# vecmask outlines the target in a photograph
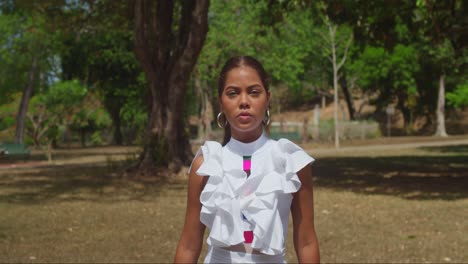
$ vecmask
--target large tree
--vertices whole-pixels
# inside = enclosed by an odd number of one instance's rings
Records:
[[[46,13],[31,3],[5,1],[0,8],[0,61],[2,61],[0,68],[0,89],[4,94],[4,100],[7,101],[8,95],[21,89],[22,91],[22,97],[16,117],[16,124],[15,141],[18,143],[23,143],[26,117],[28,110],[29,101],[34,91],[40,84],[46,84],[48,76],[52,73],[53,61],[53,52],[57,47],[57,35],[49,31],[50,25]]]
[[[423,35],[422,41],[425,45],[423,49],[432,61],[435,71],[438,76],[438,93],[437,106],[435,110],[436,122],[436,130],[434,135],[445,137],[447,136],[445,125],[445,105],[446,79],[455,76],[459,74],[459,68],[463,68],[467,57],[466,51],[468,31],[467,29],[468,23],[465,12],[468,7],[467,1],[449,0],[445,1],[425,0],[417,0],[417,5],[415,22],[419,27]]]
[[[63,3],[64,7],[60,8],[61,12],[54,16],[56,23],[62,32],[62,39],[64,46],[60,54],[61,62],[61,79],[66,80],[78,79],[99,94],[112,119],[113,127],[113,143],[120,145],[127,142],[133,141],[123,133],[125,127],[134,131],[139,129],[142,125],[134,123],[135,117],[142,115],[146,109],[141,105],[145,97],[143,77],[143,73],[133,51],[133,37],[134,33],[133,18],[133,7],[126,0],[82,0],[80,1]]]
[[[397,108],[403,113],[405,125],[410,125],[412,120],[419,117],[429,117],[427,125],[437,122],[439,127],[436,134],[444,135],[444,89],[452,90],[463,77],[463,63],[466,59],[467,20],[465,15],[468,5],[468,1],[450,0],[445,1],[427,0],[410,1],[406,0],[387,1],[383,0],[368,1],[364,0],[329,0],[327,6],[327,13],[335,23],[349,23],[353,28],[356,41],[356,49],[350,59],[353,64],[359,63],[363,56],[371,55],[371,51],[381,51],[387,59],[375,57],[378,61],[372,65],[364,65],[369,69],[379,64],[390,68],[374,67],[373,71],[382,73],[386,70],[389,74],[374,76],[365,71],[352,72],[358,76],[358,83],[367,82],[370,86],[361,88],[366,89],[373,85],[373,90],[378,91],[377,112],[382,113],[384,104],[391,103],[397,103]],[[379,77],[378,83],[367,81]],[[430,122],[436,116],[438,121]],[[371,78],[363,80],[366,75]]]
[[[334,102],[334,116],[335,148],[340,148],[339,140],[340,136],[339,135],[338,112],[338,107],[339,103],[338,98],[338,86],[339,72],[346,60],[349,47],[352,41],[353,37],[352,33],[348,31],[338,30],[338,26],[334,24],[330,21],[328,17],[325,17],[324,21],[328,34],[321,34],[323,37],[323,39],[326,44],[323,46],[324,52],[329,58],[330,62],[332,63],[333,73]]]
[[[134,4],[135,26],[134,51],[146,75],[149,93],[149,116],[146,131],[144,148],[140,158],[139,171],[145,172],[157,165],[168,165],[172,170],[177,170],[183,165],[189,163],[192,158],[192,154],[185,128],[184,111],[184,99],[186,91],[186,85],[203,45],[208,29],[208,16],[209,0],[183,1],[158,1],[136,0]]]

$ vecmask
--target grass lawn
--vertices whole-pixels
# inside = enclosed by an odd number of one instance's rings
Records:
[[[36,167],[0,168],[0,262],[14,263],[57,262],[124,262],[139,263],[171,262],[180,233],[185,212],[186,194],[186,180],[180,175],[170,180],[128,179],[116,176],[119,160],[126,160],[136,150],[125,148],[100,148],[69,151],[64,150],[56,155],[58,160],[55,165]],[[320,244],[322,262],[447,262],[468,262],[468,146],[462,146],[419,148],[385,151],[363,150],[332,155],[309,152],[318,159],[314,165],[316,227]],[[287,244],[288,251],[287,262],[295,262],[291,229]]]

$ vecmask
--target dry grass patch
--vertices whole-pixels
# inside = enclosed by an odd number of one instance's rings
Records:
[[[0,169],[0,262],[48,262],[109,262],[148,263],[171,262],[184,219],[186,198],[186,182],[182,174],[170,180],[134,180],[117,177],[114,171],[119,169],[112,155],[114,150],[125,161],[123,149],[104,149],[100,151],[88,150],[86,155],[103,155],[99,162],[80,164],[81,156],[63,156],[69,161],[58,165],[34,168]],[[468,258],[468,239],[466,235],[468,208],[468,146],[451,147],[436,147],[374,153],[363,151],[336,155],[313,153],[318,159],[314,166],[316,224],[323,262],[465,262]],[[292,244],[292,230],[289,231],[287,260],[291,263],[296,261]]]

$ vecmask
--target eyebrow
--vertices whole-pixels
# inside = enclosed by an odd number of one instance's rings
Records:
[[[259,84],[254,84],[249,86],[248,85],[247,89],[257,88],[258,87],[263,87]],[[233,85],[228,85],[230,86],[226,86],[225,89],[233,88],[234,89],[240,89],[240,87]]]

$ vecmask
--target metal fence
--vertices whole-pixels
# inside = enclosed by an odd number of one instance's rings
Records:
[[[308,140],[321,141],[334,141],[334,123],[332,119],[328,121],[323,121],[318,124],[308,124],[308,122],[272,122],[270,129],[270,136],[275,139],[282,138],[287,138],[294,141],[308,142]],[[380,129],[378,123],[374,121],[342,121],[338,123],[339,129],[339,134],[341,139],[364,139],[380,137],[381,135]]]

